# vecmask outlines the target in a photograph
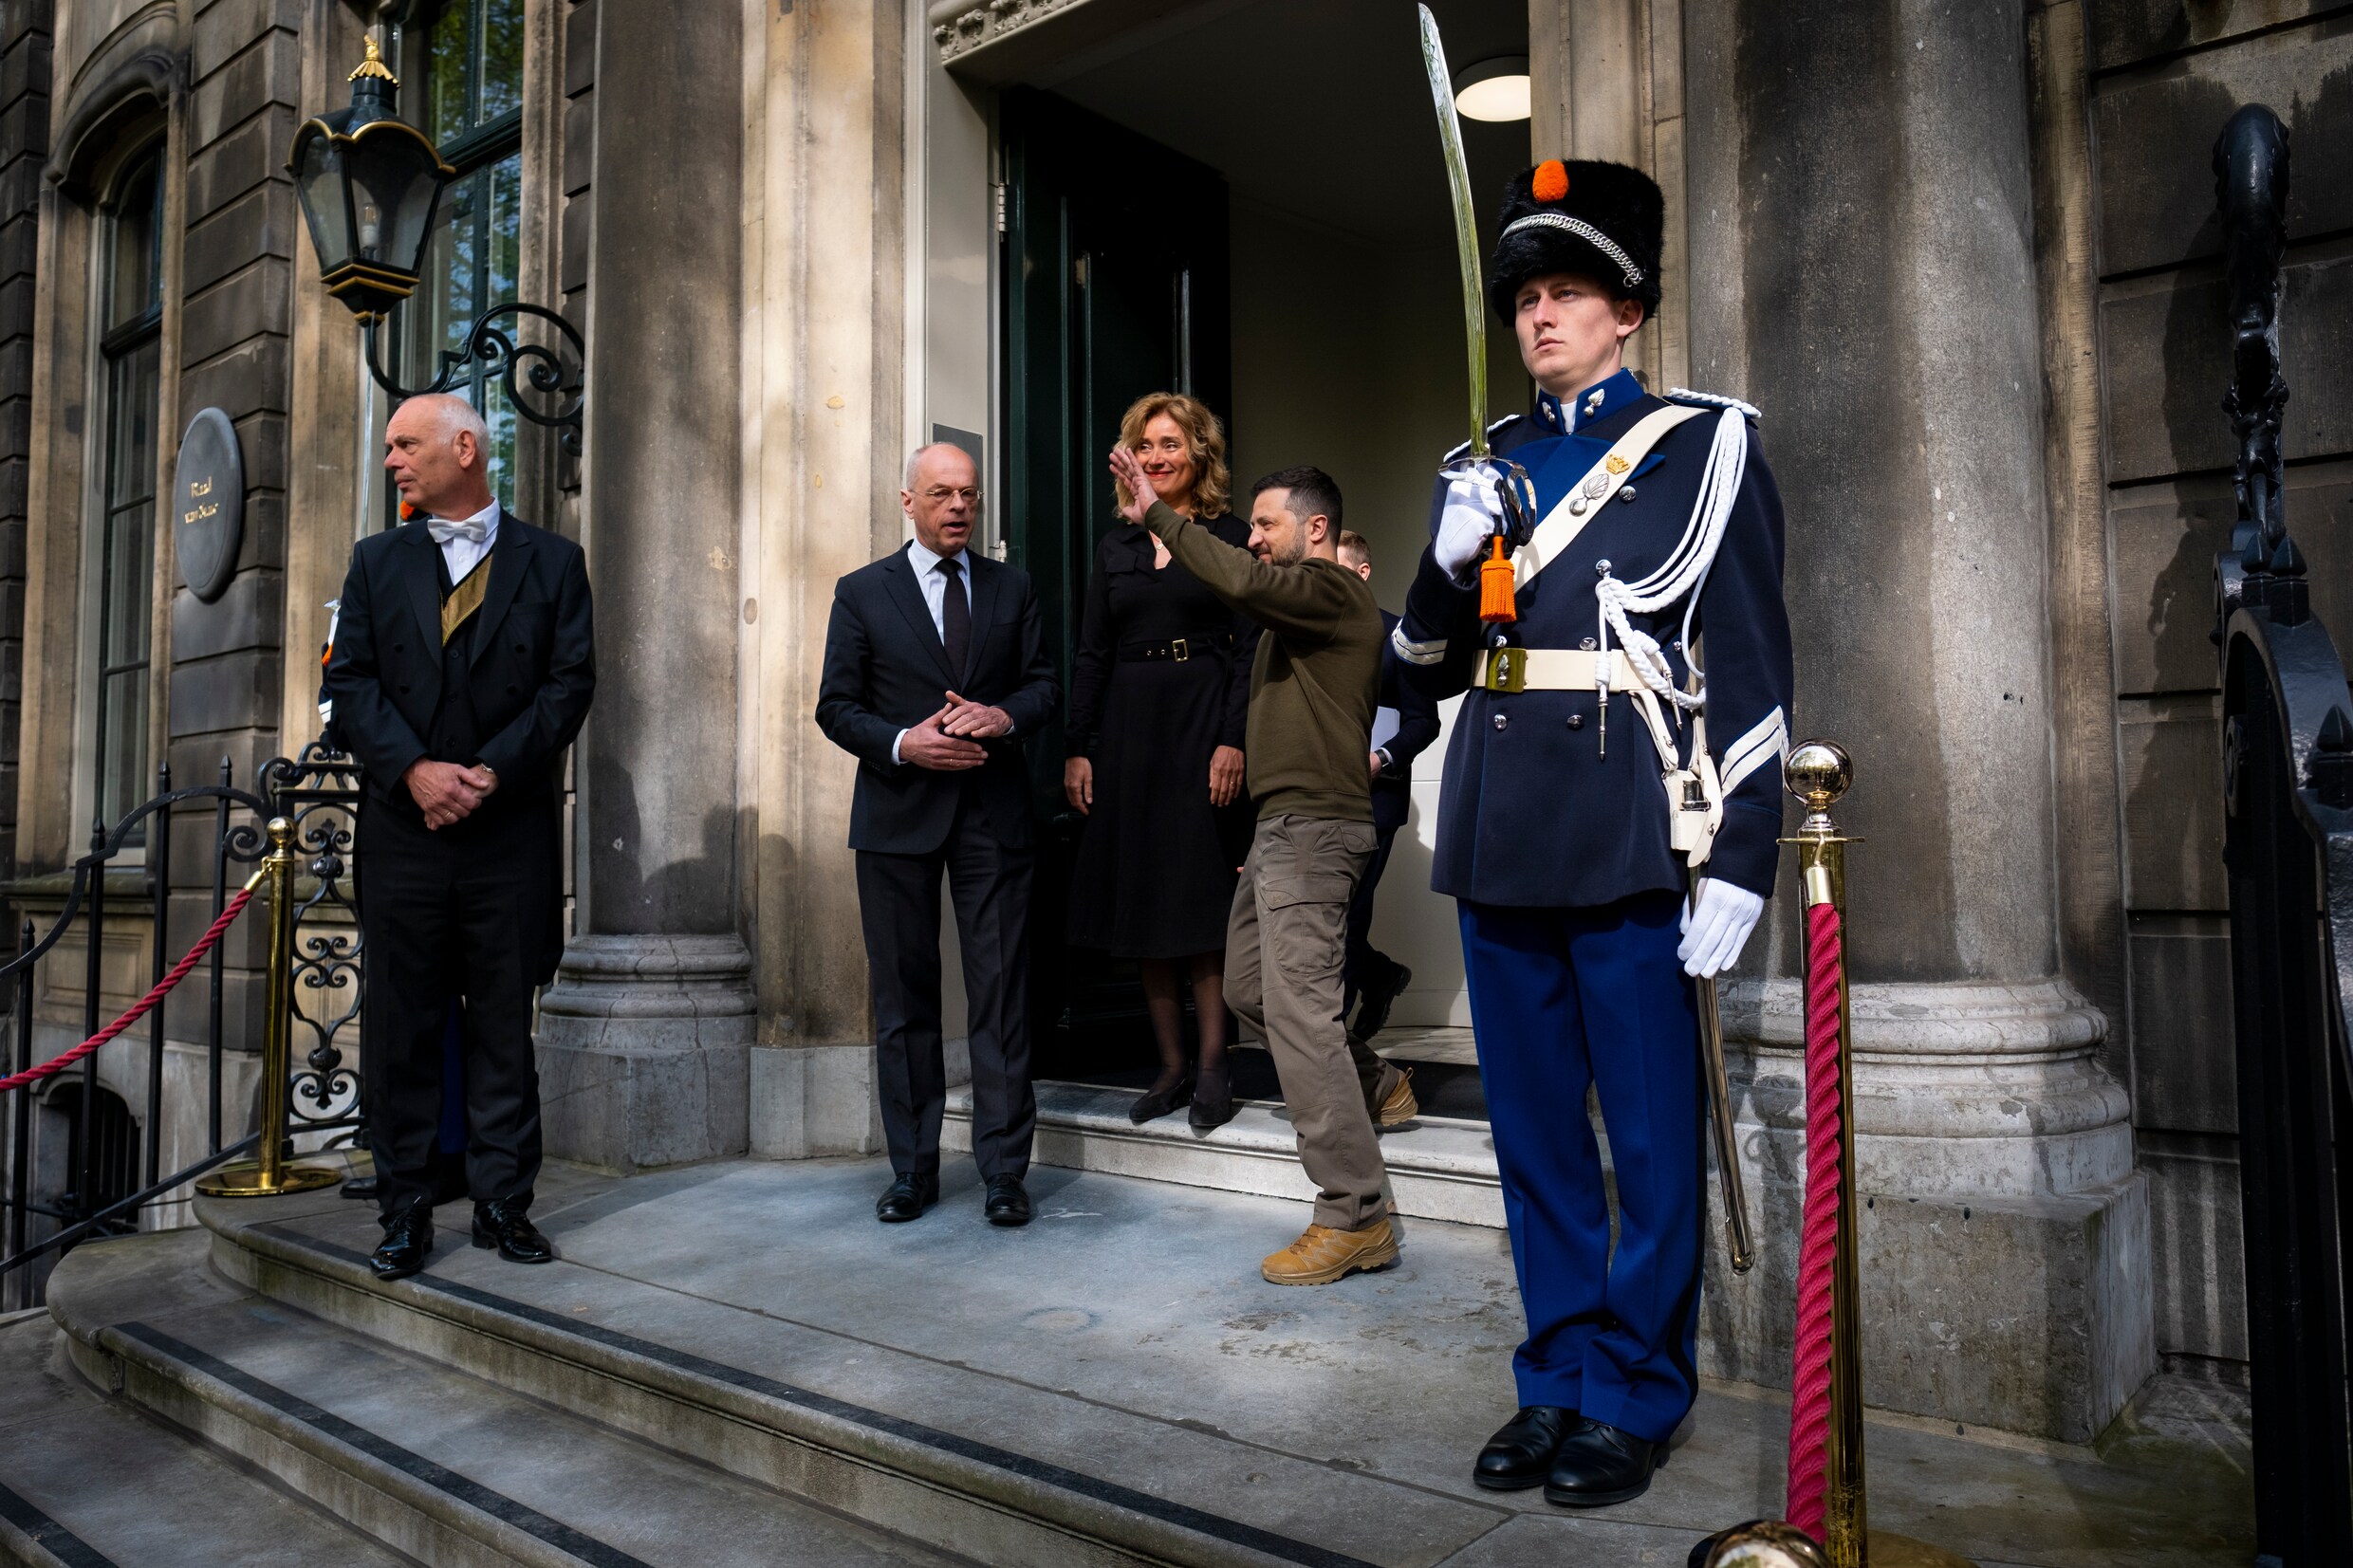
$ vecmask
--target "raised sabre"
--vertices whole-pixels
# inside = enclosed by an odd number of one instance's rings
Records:
[[[1527,542],[1535,523],[1535,493],[1527,470],[1509,459],[1495,459],[1487,440],[1488,376],[1484,290],[1475,215],[1452,83],[1436,21],[1427,5],[1418,5],[1421,49],[1439,125],[1441,149],[1448,175],[1463,295],[1469,378],[1470,439],[1464,455],[1443,466],[1441,473],[1458,472],[1483,464],[1501,469],[1505,482],[1499,489],[1505,511],[1497,529],[1514,550]]]

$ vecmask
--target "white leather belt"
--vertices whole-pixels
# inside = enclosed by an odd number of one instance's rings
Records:
[[[1509,693],[1529,691],[1596,691],[1597,655],[1592,650],[1503,648],[1489,649],[1482,654],[1473,685],[1495,692]],[[1638,689],[1639,679],[1623,650],[1612,649],[1608,655],[1608,686],[1615,694]]]

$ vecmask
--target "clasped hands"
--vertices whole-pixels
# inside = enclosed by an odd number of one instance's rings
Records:
[[[426,827],[435,830],[460,821],[472,814],[499,786],[495,773],[488,767],[420,759],[411,765],[402,777],[404,784],[423,814]]]
[[[899,761],[937,771],[961,771],[985,764],[988,750],[977,742],[1010,733],[1013,723],[1003,709],[971,701],[949,690],[943,710],[907,729],[899,741]]]

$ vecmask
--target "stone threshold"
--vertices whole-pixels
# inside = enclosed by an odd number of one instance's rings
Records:
[[[1207,1134],[1194,1131],[1181,1111],[1139,1126],[1128,1118],[1138,1090],[1042,1080],[1035,1087],[1039,1113],[1033,1160],[1038,1165],[1127,1176],[1236,1193],[1312,1202],[1317,1192],[1299,1164],[1292,1121],[1280,1102],[1245,1101],[1232,1121]],[[1486,1122],[1422,1116],[1380,1137],[1397,1211],[1407,1217],[1502,1228],[1506,1221],[1491,1136]],[[943,1120],[942,1150],[970,1153],[972,1099],[967,1086],[951,1089]]]

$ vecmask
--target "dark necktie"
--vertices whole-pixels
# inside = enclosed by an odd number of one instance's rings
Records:
[[[969,600],[961,581],[962,564],[956,558],[944,558],[937,563],[937,570],[943,575],[942,638],[952,673],[959,682],[963,677],[970,645],[971,624]]]

